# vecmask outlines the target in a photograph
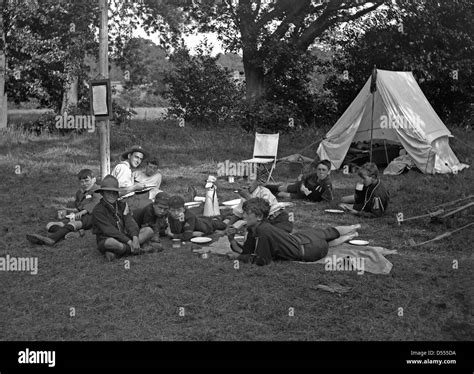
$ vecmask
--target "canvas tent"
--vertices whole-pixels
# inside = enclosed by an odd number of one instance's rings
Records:
[[[327,159],[331,161],[334,169],[339,169],[343,162],[351,143],[362,141],[370,142],[372,134],[374,140],[380,140],[401,144],[413,159],[416,165],[422,172],[431,174],[457,172],[468,166],[460,163],[449,145],[448,138],[452,136],[450,132],[433,109],[418,85],[411,72],[396,72],[376,69],[376,90],[371,94],[371,76],[367,81],[363,88],[345,112],[328,133],[318,147],[317,154],[322,159]]]

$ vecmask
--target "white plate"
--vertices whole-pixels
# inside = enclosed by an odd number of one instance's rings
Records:
[[[364,240],[355,240],[357,239],[348,241],[349,244],[360,246],[365,246],[369,244],[369,242]]]
[[[345,212],[343,210],[335,209],[326,209],[325,212],[330,213],[334,213],[341,214]]]
[[[186,202],[184,205],[189,208],[190,207],[196,207],[200,205],[202,203],[198,202]]]
[[[226,201],[222,203],[225,206],[233,206],[238,205],[241,201],[241,199],[236,199],[232,200]]]
[[[200,243],[200,244],[204,243],[208,243],[208,242],[212,241],[212,239],[208,237],[194,237],[196,238],[191,238],[191,242],[196,243]]]
[[[194,201],[197,202],[205,202],[206,198],[204,197],[196,196],[195,198],[194,196]]]

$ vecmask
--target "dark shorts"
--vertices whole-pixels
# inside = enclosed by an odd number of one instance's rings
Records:
[[[293,234],[293,236],[297,238],[300,243],[302,254],[301,260],[307,262],[311,262],[316,261],[326,256],[329,248],[328,243],[330,241],[340,237],[339,231],[331,227],[324,229],[314,229],[304,230]]]
[[[90,214],[85,214],[85,215],[81,217],[82,227],[83,230],[88,230],[92,228],[92,215]]]

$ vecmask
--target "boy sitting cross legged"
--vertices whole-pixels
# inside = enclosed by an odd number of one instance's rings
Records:
[[[153,247],[149,245],[142,248],[140,246],[150,240],[153,235],[153,230],[149,227],[145,227],[140,230],[132,215],[127,203],[124,201],[118,201],[119,193],[120,190],[118,181],[113,175],[107,175],[103,180],[100,187],[97,191],[102,195],[102,199],[94,209],[92,214],[93,220],[93,232],[96,236],[98,250],[110,261],[116,258],[125,255],[145,253],[154,251]]]
[[[166,231],[167,236],[173,239],[180,239],[184,241],[190,240],[193,237],[212,234],[216,230],[225,230],[226,226],[219,217],[199,217],[186,208],[184,199],[180,196],[171,196],[169,200],[169,210],[168,219],[169,225]]]
[[[154,203],[147,205],[136,218],[137,223],[141,229],[148,227],[152,229],[154,234],[151,239],[151,243],[157,251],[161,251],[165,248],[161,244],[160,236],[166,236],[166,229],[168,225],[169,197],[165,192],[161,192],[156,195]]]
[[[39,234],[30,234],[26,235],[27,239],[32,243],[36,244],[53,245],[64,238],[68,239],[79,236],[78,230],[88,230],[92,228],[92,212],[94,208],[100,200],[100,195],[95,193],[99,187],[96,183],[96,179],[92,170],[88,169],[82,169],[77,175],[79,180],[80,188],[76,193],[75,197],[74,206],[78,212],[74,214],[74,219],[68,222],[67,224],[61,221],[55,222],[49,222],[46,226],[47,231],[51,234],[47,236],[43,236]]]
[[[267,219],[270,209],[268,202],[260,198],[252,198],[243,204],[244,218],[247,222],[248,231],[246,240],[242,246],[234,238],[235,233],[230,229],[227,234],[232,250],[241,254],[236,258],[245,263],[249,262],[262,266],[270,263],[274,260],[285,260],[311,262],[316,261],[326,256],[330,246],[336,246],[359,235],[356,230],[360,228],[360,225],[332,227],[325,229],[307,229],[290,234],[269,223]]]

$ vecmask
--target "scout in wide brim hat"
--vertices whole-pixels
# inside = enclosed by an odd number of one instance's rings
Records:
[[[128,159],[128,155],[133,153],[135,152],[139,152],[143,154],[143,159],[146,159],[148,156],[148,152],[145,151],[141,146],[137,145],[133,146],[130,149],[122,154],[121,157],[124,160]]]
[[[100,187],[94,192],[99,193],[103,191],[111,191],[120,192],[119,183],[117,179],[114,176],[110,175],[106,175],[100,184]]]

